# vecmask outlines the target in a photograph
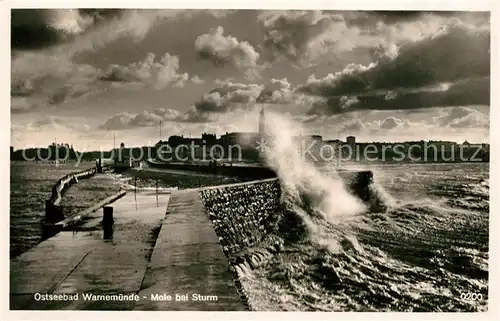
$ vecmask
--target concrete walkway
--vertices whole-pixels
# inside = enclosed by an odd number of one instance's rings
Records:
[[[114,203],[114,231],[112,240],[103,240],[103,232],[99,224],[102,219],[102,210],[97,212],[76,231],[60,233],[10,261],[10,308],[25,310],[69,309],[76,310],[197,310],[232,311],[246,309],[239,296],[232,275],[228,270],[228,263],[197,191],[176,191],[172,195],[160,194],[158,207],[154,192],[142,192],[137,194],[137,209],[134,193],[130,192]],[[84,300],[84,294],[137,295],[138,300]],[[69,295],[78,293],[78,300],[37,300],[37,295]],[[158,236],[152,232],[160,229]]]
[[[156,201],[156,193],[138,193],[136,198],[132,191],[111,205],[114,207],[114,224],[113,239],[103,241],[103,232],[99,224],[102,219],[102,210],[97,212],[76,232],[63,231],[10,261],[10,309],[109,309],[113,310],[132,309],[134,302],[114,301],[86,301],[81,298],[83,293],[108,294],[118,294],[137,293],[140,289],[155,241],[154,228],[160,228],[170,196],[169,194],[160,194],[158,207]],[[79,299],[74,301],[62,300],[36,300],[35,293],[50,294],[79,293]]]
[[[146,272],[142,288],[139,294],[141,298],[147,297],[151,300],[142,300],[136,304],[135,309],[140,310],[192,310],[237,311],[246,309],[238,295],[232,274],[228,270],[228,263],[206,211],[196,190],[177,191],[172,194],[165,219],[152,254],[151,261]],[[154,300],[156,294],[164,294],[164,300]],[[168,294],[172,299],[168,301]]]

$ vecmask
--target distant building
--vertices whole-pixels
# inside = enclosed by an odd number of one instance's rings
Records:
[[[333,139],[335,140],[329,140],[325,141],[326,144],[334,146],[332,145],[341,145],[343,142],[342,141],[338,139]]]
[[[215,145],[217,142],[216,134],[213,134],[203,133],[201,138],[202,138],[203,143],[210,146],[213,145]]]
[[[255,147],[261,136],[261,133],[249,132],[232,132],[230,133],[226,132],[226,134],[222,135],[220,139],[223,146],[237,145],[241,145],[243,147]]]
[[[312,135],[308,136],[310,139],[314,140],[318,140],[322,141],[322,136],[318,135]]]
[[[221,159],[221,158],[234,160],[239,158],[255,161],[259,159],[260,155],[258,147],[262,139],[266,137],[265,114],[264,109],[261,109],[259,116],[258,132],[227,132],[218,138],[215,134],[203,133],[200,138],[189,138],[176,135],[168,137],[168,141],[159,141],[156,145],[156,158],[169,159],[176,161],[188,161],[201,159],[204,160],[211,160],[211,158]]]

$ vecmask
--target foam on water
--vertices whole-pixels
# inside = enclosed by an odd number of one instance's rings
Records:
[[[273,145],[265,151],[265,158],[268,165],[275,169],[281,182],[284,200],[293,212],[299,215],[307,227],[314,241],[336,251],[338,246],[337,241],[314,218],[319,217],[330,224],[338,225],[354,220],[356,215],[366,211],[366,206],[358,199],[350,194],[341,179],[336,175],[326,175],[304,159],[303,155],[299,151],[292,137],[298,137],[302,131],[299,125],[280,115],[268,113],[265,120],[270,124],[266,133],[270,135]]]
[[[488,271],[488,228],[489,190],[484,167],[453,165],[410,165],[373,168],[376,183],[372,187],[378,199],[388,207],[384,213],[371,213],[347,191],[340,180],[320,172],[299,157],[290,138],[300,134],[300,127],[278,116],[271,115],[267,118],[274,126],[268,126],[277,144],[266,155],[267,163],[275,168],[283,185],[282,201],[286,212],[299,218],[298,222],[288,225],[290,230],[281,230],[279,235],[285,239],[285,249],[266,265],[260,266],[252,270],[246,269],[239,274],[242,284],[249,294],[250,303],[255,310],[394,311],[484,311],[487,307]],[[482,293],[484,301],[465,301],[459,293],[468,293]],[[300,234],[301,225],[306,237],[290,238],[287,234]]]

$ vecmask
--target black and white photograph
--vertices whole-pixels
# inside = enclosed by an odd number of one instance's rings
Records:
[[[490,207],[490,138],[491,10],[411,10],[258,9],[81,8],[10,8],[10,182],[8,266],[9,281],[8,310],[189,311],[407,312],[485,312],[489,311]]]

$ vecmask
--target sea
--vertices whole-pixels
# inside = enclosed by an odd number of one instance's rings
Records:
[[[42,225],[45,215],[45,200],[50,197],[52,186],[62,177],[70,173],[95,167],[95,162],[89,162],[56,164],[44,162],[10,162],[10,258],[13,258],[25,252],[42,241]],[[62,199],[61,205],[66,216],[71,216],[93,205],[99,201],[122,190],[156,190],[163,191],[223,184],[238,183],[238,179],[209,175],[187,173],[172,171],[167,172],[150,168],[146,170],[134,169],[122,174],[107,173],[103,174],[98,174],[89,179],[83,179],[67,190]]]
[[[249,297],[250,304],[255,310],[314,311],[401,311],[424,312],[467,312],[486,311],[488,307],[489,178],[489,165],[481,163],[449,164],[390,164],[362,168],[374,171],[373,191],[386,206],[383,211],[352,213],[336,211],[335,216],[315,208],[305,208],[293,193],[285,197],[288,206],[299,218],[291,236],[284,232],[278,236],[285,240],[284,250],[269,263],[253,270],[246,270],[240,277]],[[333,210],[343,202],[340,190],[329,193],[322,190],[322,197],[332,199]],[[310,194],[314,181],[306,189],[299,190],[297,194]]]
[[[249,291],[252,308],[256,310],[315,311],[486,311],[488,296],[489,181],[489,163],[455,163],[451,164],[388,164],[366,167],[374,172],[374,191],[387,208],[381,212],[366,212],[354,215],[346,215],[347,219],[332,218],[327,215],[312,215],[299,206],[292,197],[288,200],[304,221],[303,238],[285,242],[285,249],[268,264],[244,273],[242,282]],[[40,243],[40,225],[44,215],[43,204],[56,180],[76,169],[73,164],[40,164],[21,162],[11,164],[10,226],[11,258]],[[122,188],[152,188],[175,189],[232,183],[238,180],[218,177],[195,176],[151,170],[138,170],[125,174],[104,174],[70,188],[65,206],[67,211],[74,212]],[[91,162],[78,168],[92,167]]]
[[[77,165],[73,163],[58,164],[43,162],[11,162],[10,171],[10,258],[15,257],[28,250],[40,242],[42,235],[42,223],[45,216],[45,200],[50,198],[52,188],[57,180],[70,173],[95,167],[95,162],[83,162]],[[64,198],[62,203],[65,213],[70,215],[82,208],[89,207],[95,203],[97,199],[103,199],[120,189],[115,180],[110,177],[103,176],[95,180],[83,180],[73,187],[69,189]]]

